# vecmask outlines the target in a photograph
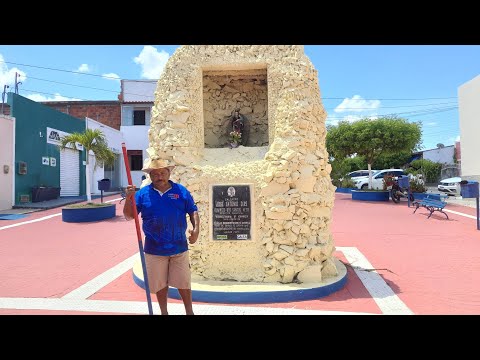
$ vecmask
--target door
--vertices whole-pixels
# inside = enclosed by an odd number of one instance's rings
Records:
[[[65,150],[60,151],[60,188],[61,186],[60,195],[61,197],[66,196],[80,196],[80,167],[79,152],[76,150],[66,148]]]

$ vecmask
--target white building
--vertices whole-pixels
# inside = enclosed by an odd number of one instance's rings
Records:
[[[115,154],[117,156],[113,165],[106,165],[102,167],[96,165],[95,158],[92,151],[89,155],[90,160],[89,160],[91,175],[91,194],[99,194],[102,192],[98,188],[98,181],[106,178],[110,179],[111,190],[117,190],[128,185],[127,181],[124,183],[122,179],[126,176],[122,147],[122,142],[124,142],[123,134],[119,131],[92,119],[87,117],[85,120],[86,127],[90,129],[100,129],[105,136],[109,147]]]
[[[11,209],[15,202],[14,195],[14,181],[15,167],[14,163],[15,157],[15,118],[5,115],[0,114],[0,135],[1,133],[0,149],[0,210],[7,209]]]
[[[143,166],[144,159],[148,157],[146,151],[149,145],[148,132],[150,126],[151,110],[154,104],[155,92],[158,80],[121,80],[121,125],[120,130],[124,138],[127,150],[133,185],[140,186],[144,174],[141,170]],[[125,170],[122,174],[122,183],[124,187],[128,184]]]
[[[433,162],[444,164],[451,165],[455,164],[454,158],[455,152],[455,145],[445,146],[427,150],[423,150],[423,160],[429,160]]]
[[[460,126],[461,150],[461,176],[463,179],[480,181],[480,103],[479,99],[480,95],[480,75],[461,85],[458,89],[459,118]]]

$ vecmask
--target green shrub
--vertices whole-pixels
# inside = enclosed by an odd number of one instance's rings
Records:
[[[415,160],[411,162],[411,167],[405,172],[415,175],[419,174],[423,174],[424,178],[427,183],[436,183],[440,177],[441,173],[442,164],[428,160],[422,159],[424,160]]]
[[[351,178],[347,176],[342,179],[333,179],[332,182],[336,187],[345,188],[356,188],[355,184]]]
[[[410,191],[413,192],[423,193],[426,192],[426,188],[424,184],[418,179],[414,178],[415,179],[410,179]]]

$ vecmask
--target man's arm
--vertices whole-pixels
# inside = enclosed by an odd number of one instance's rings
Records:
[[[189,213],[190,220],[193,227],[193,229],[188,231],[190,232],[189,239],[188,239],[190,244],[194,244],[197,240],[199,235],[200,223],[198,212],[199,211],[194,211],[193,213]]]
[[[135,194],[136,190],[135,186],[131,185],[129,185],[126,189],[126,196],[123,209],[123,213],[126,219],[126,220],[130,220],[134,218],[133,203],[135,200]]]

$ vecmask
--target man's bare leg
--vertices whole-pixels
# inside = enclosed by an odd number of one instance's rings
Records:
[[[192,293],[191,289],[178,289],[178,291],[183,301],[186,313],[186,315],[194,315],[192,305]]]
[[[168,286],[165,287],[157,292],[156,294],[159,305],[161,311],[161,315],[168,315],[167,304]]]

